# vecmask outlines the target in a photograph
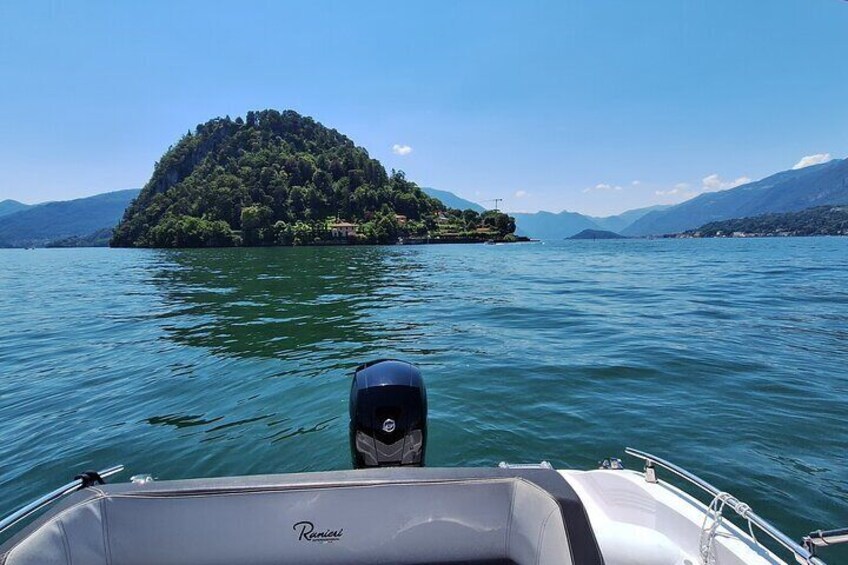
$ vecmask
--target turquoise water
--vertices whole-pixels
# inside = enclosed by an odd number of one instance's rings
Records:
[[[393,355],[419,364],[428,382],[431,421],[428,464],[457,466],[548,460],[559,466],[588,468],[630,445],[668,457],[739,496],[796,538],[813,527],[848,526],[848,238],[741,240],[582,241],[494,246],[438,246],[154,251],[100,249],[0,250],[0,512],[5,512],[83,470],[124,463],[131,472],[173,478],[348,468],[347,399],[351,369],[364,360]]]

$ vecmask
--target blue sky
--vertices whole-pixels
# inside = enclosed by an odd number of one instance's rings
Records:
[[[476,201],[504,197],[506,210],[571,210],[594,214],[616,213],[633,207],[672,202],[792,167],[805,155],[847,156],[848,147],[848,2],[837,0],[701,0],[506,2],[209,2],[0,2],[0,197],[30,202],[70,198],[145,184],[159,155],[188,129],[212,117],[243,115],[248,109],[293,108],[343,132],[387,166],[404,170],[418,184],[449,190]]]

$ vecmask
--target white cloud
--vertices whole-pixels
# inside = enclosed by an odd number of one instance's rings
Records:
[[[719,174],[714,173],[702,178],[700,187],[697,185],[693,186],[685,182],[676,183],[672,188],[666,189],[656,190],[654,195],[661,196],[677,196],[676,200],[690,198],[698,195],[704,192],[709,192],[730,189],[751,182],[751,178],[743,175],[732,180],[723,180]]]
[[[702,179],[704,190],[720,190],[722,182],[718,174],[714,173]]]
[[[750,178],[746,176],[742,176],[730,181],[723,180],[717,173],[713,173],[702,179],[702,191],[717,191],[732,188],[751,182]]]
[[[634,186],[637,186],[641,185],[641,181],[639,180],[634,180],[630,183]]]
[[[800,169],[806,167],[823,163],[831,160],[832,158],[830,153],[820,153],[818,154],[810,155],[802,157],[792,168],[794,170]]]
[[[519,198],[519,199],[524,197],[528,195],[527,191],[523,190],[519,190],[515,192],[515,198]]]
[[[596,191],[621,191],[622,187],[618,185],[614,186],[606,183],[600,183],[592,187],[588,187],[581,192],[586,193]]]
[[[412,147],[407,145],[395,144],[392,147],[392,152],[397,155],[404,156],[408,155],[413,151]]]
[[[672,189],[666,190],[658,190],[654,193],[659,196],[675,195],[689,188],[689,184],[684,182],[675,184]]]

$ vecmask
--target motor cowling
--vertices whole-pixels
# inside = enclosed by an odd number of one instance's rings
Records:
[[[412,364],[399,360],[381,359],[358,366],[353,376],[350,399],[350,446],[354,468],[393,466],[424,466],[427,431],[427,402],[425,385],[420,371]]]

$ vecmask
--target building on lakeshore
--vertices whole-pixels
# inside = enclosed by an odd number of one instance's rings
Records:
[[[329,224],[330,233],[333,238],[349,238],[357,236],[357,225],[352,223],[340,221]]]

